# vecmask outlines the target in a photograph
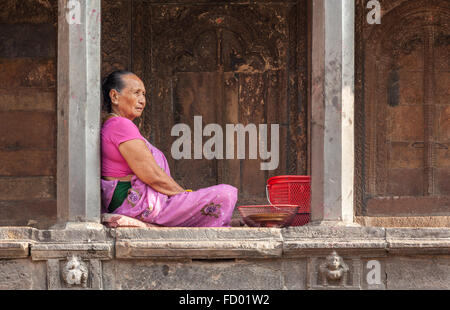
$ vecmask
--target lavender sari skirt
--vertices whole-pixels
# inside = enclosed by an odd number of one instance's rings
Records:
[[[125,200],[113,213],[132,217],[145,222],[162,226],[171,227],[226,227],[230,226],[231,217],[237,200],[237,189],[232,186],[224,184],[203,188],[193,192],[184,192],[170,197],[156,191],[144,183],[134,175],[131,181],[131,187]],[[108,213],[107,207],[109,206],[118,181],[109,181],[101,179],[101,184],[102,206],[102,213]],[[170,172],[168,163],[163,153],[147,141],[145,141],[148,147],[152,153],[158,165],[170,176]]]

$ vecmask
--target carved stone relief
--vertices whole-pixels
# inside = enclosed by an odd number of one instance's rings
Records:
[[[86,265],[78,256],[73,256],[69,259],[68,259],[62,271],[62,276],[64,281],[67,285],[70,289],[72,286],[80,286],[84,288],[88,287],[87,286],[88,274],[88,269]]]
[[[326,259],[326,261],[321,264],[319,268],[322,282],[322,286],[334,285],[340,286],[344,286],[347,282],[347,278],[349,270],[347,265],[341,257],[337,254],[334,250]]]
[[[98,259],[91,259],[87,260],[77,255],[67,256],[67,259],[47,259],[47,289],[102,289],[102,282],[101,261]]]
[[[361,289],[361,279],[362,269],[361,260],[358,258],[351,258],[345,259],[338,255],[336,251],[332,251],[327,257],[313,257],[308,260],[308,288],[313,289]]]

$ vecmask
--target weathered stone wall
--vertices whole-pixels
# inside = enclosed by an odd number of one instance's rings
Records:
[[[13,260],[0,260],[0,290],[21,290],[36,289],[34,290],[46,289],[46,266],[45,262],[34,262],[28,259],[15,259]]]
[[[240,290],[302,290],[307,289],[307,259],[245,260],[215,260],[194,261],[186,260],[182,261],[166,260],[122,260],[114,259],[103,264],[103,289],[134,290]],[[403,256],[395,256],[382,259],[383,269],[383,284],[381,288],[390,290],[403,289],[450,289],[450,255],[440,257],[422,256],[417,257]],[[0,263],[0,290],[30,289],[37,290],[47,290],[47,267],[45,262],[36,262],[29,259],[14,259],[8,260],[2,259]],[[372,289],[367,283],[362,281],[361,289]],[[362,275],[363,281],[367,273]]]
[[[305,282],[298,279],[305,279],[306,260],[272,260],[224,260],[212,260],[182,261],[160,260],[156,261],[146,260],[128,261],[116,260],[104,263],[103,276],[105,289],[130,289],[137,290],[141,289],[186,290],[203,290],[214,289],[227,290],[240,289],[244,290],[261,289],[267,290],[276,289],[305,289]]]
[[[310,226],[284,229],[268,228],[200,228],[98,229],[80,226],[64,230],[39,230],[27,227],[15,228],[0,228],[0,289],[121,289],[125,290],[162,289],[184,289],[188,290],[209,289],[233,290],[338,289],[450,289],[450,228],[421,228],[330,227]],[[335,270],[341,272],[335,279],[329,276]],[[333,258],[338,263],[337,268],[332,268]]]
[[[49,226],[56,218],[56,73],[57,45],[57,0],[4,0],[0,13],[0,164],[0,225],[34,225],[41,228]]]

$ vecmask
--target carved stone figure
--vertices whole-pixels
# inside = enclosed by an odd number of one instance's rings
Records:
[[[87,286],[88,273],[88,269],[84,263],[82,262],[80,258],[76,256],[72,256],[67,262],[63,270],[62,275],[64,280],[69,287],[76,285],[80,285],[84,288],[88,287]]]
[[[330,285],[330,282],[334,283],[338,282],[338,285],[345,285],[347,278],[347,276],[349,269],[347,265],[344,261],[342,257],[341,257],[334,251],[327,257],[325,262],[321,264],[319,270],[321,274],[322,284],[324,286]]]

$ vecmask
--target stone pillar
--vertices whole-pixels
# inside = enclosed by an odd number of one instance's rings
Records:
[[[312,9],[312,105],[311,131],[312,157],[311,161],[312,193],[311,203],[312,213],[311,224],[352,225],[353,221],[354,144],[354,16],[354,0],[313,0]]]
[[[56,227],[65,227],[67,223],[82,222],[100,223],[100,136],[99,138],[101,95],[100,88],[101,42],[100,38],[101,32],[101,0],[58,0],[58,62],[57,85],[58,89],[57,108],[58,131],[57,136],[57,216],[58,222]]]

